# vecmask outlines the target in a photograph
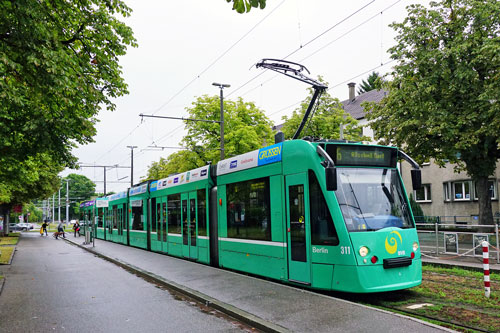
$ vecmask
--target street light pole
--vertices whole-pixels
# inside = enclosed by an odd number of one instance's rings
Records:
[[[69,185],[70,179],[65,179],[66,183],[66,225],[69,225]]]
[[[134,148],[137,148],[137,146],[128,146],[126,147],[131,149],[131,186],[132,188],[134,184],[133,181],[133,152]]]
[[[231,86],[228,84],[223,84],[215,82],[211,84],[220,88],[220,160],[223,160],[225,155],[224,150],[224,118],[223,99],[223,88],[228,88]]]
[[[62,221],[61,220],[61,207],[60,203],[61,199],[60,196],[61,188],[59,188],[58,195],[58,222]]]

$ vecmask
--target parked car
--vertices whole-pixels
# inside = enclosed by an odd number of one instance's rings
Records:
[[[21,227],[14,223],[10,223],[9,226],[9,231],[12,232],[17,231],[21,231],[22,229]]]
[[[21,229],[19,230],[27,231],[33,229],[33,225],[29,223],[19,223],[15,225]]]

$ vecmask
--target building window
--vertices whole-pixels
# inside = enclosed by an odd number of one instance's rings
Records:
[[[417,202],[430,202],[432,201],[431,194],[431,185],[429,184],[423,184],[421,188],[422,189],[416,190],[414,191],[414,195]]]
[[[455,201],[467,201],[471,199],[471,186],[469,181],[463,181],[459,182],[453,182],[452,186],[453,192],[453,197]]]
[[[444,201],[448,201],[447,202],[451,201],[451,196],[450,183],[448,182],[444,183],[443,184],[443,189],[444,197]]]
[[[270,200],[269,178],[261,178],[252,180],[230,184],[226,185],[227,201],[227,234],[229,238],[234,238],[271,241]]]
[[[488,180],[488,187],[489,195],[491,200],[496,200],[497,198],[497,190],[496,185],[495,187],[496,181],[494,180]],[[477,185],[475,182],[474,191],[474,200],[478,200],[477,191]]]

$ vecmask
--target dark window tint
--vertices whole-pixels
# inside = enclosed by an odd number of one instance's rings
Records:
[[[163,241],[166,242],[167,240],[167,206],[165,202],[162,203],[162,208],[161,212],[162,216],[161,221],[162,219],[162,227]]]
[[[338,245],[339,241],[335,227],[329,210],[317,179],[313,171],[309,171],[309,185],[310,207],[311,230],[312,238],[312,245]]]
[[[197,191],[198,209],[198,235],[203,236],[207,236],[207,229],[206,208],[206,189],[202,189]]]
[[[151,217],[151,230],[152,232],[156,232],[157,228],[157,218],[155,210],[156,210],[156,198],[152,198],[154,199],[151,199],[151,210],[152,208]]]
[[[294,185],[289,187],[289,203],[290,225],[291,255],[292,260],[296,261],[307,262],[306,249],[306,224],[305,213],[304,190],[304,185]]]
[[[168,232],[174,234],[181,234],[181,205],[180,194],[174,194],[167,197],[168,207],[167,211],[168,213]]]
[[[269,178],[262,178],[260,179],[252,180],[226,185],[227,201],[227,235],[231,238],[236,238],[271,241],[270,199],[269,182]]]
[[[141,204],[141,206],[132,206],[132,230],[144,230],[144,219],[142,201],[136,200],[135,203],[137,205]]]
[[[104,215],[103,208],[98,208],[98,227],[101,228],[103,227],[103,219]]]

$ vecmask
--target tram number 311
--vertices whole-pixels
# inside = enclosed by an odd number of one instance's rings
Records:
[[[341,246],[340,249],[342,255],[350,255],[351,253],[351,247],[349,246]]]

